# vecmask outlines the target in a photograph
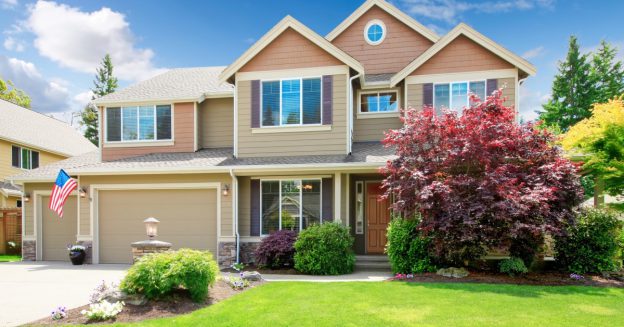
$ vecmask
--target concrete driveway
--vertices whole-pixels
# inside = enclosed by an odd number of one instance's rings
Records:
[[[91,292],[103,279],[107,282],[119,282],[130,265],[93,265],[73,266],[68,262],[14,262],[12,263],[0,263],[0,326],[13,326],[22,324],[48,316],[53,309],[60,305],[70,308],[78,307],[87,304]]]

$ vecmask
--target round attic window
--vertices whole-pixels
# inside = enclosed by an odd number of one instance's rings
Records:
[[[382,21],[375,19],[368,22],[364,30],[364,37],[367,42],[372,45],[377,45],[381,43],[384,39],[386,35],[386,30],[385,26]]]

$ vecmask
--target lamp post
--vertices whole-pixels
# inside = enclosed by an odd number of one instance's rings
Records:
[[[144,220],[144,221],[146,228],[146,233],[150,240],[152,240],[158,235],[157,233],[159,220],[153,217],[150,217]]]

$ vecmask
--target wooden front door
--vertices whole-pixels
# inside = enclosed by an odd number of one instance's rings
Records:
[[[387,240],[386,233],[388,224],[391,218],[389,207],[391,202],[387,199],[379,201],[379,196],[383,194],[380,182],[366,183],[366,202],[365,218],[367,222],[367,253],[376,254],[383,254]]]

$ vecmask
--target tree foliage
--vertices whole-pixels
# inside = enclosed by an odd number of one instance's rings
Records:
[[[30,108],[31,104],[31,99],[23,90],[15,88],[13,82],[9,80],[5,81],[0,78],[0,98],[25,108]]]
[[[584,163],[583,169],[593,175],[602,179],[605,183],[604,190],[613,195],[621,194],[624,190],[624,97],[599,104],[595,104],[592,116],[583,120],[571,127],[569,131],[564,135],[561,141],[563,148],[573,153],[581,153],[588,158]]]
[[[419,228],[431,237],[437,257],[455,262],[478,258],[491,248],[526,249],[517,245],[543,240],[544,233],[559,234],[564,225],[574,219],[573,209],[583,198],[576,166],[561,156],[560,150],[553,146],[554,136],[546,130],[537,128],[531,123],[517,125],[514,108],[503,106],[502,91],[498,90],[483,103],[473,96],[474,104],[459,115],[450,111],[437,116],[430,106],[422,110],[408,109],[403,116],[404,125],[401,129],[388,131],[384,143],[396,149],[397,158],[388,162],[384,169],[386,197],[394,197],[393,209],[407,216],[420,212],[422,219]]]
[[[622,61],[616,61],[617,49],[605,41],[602,41],[600,46],[594,54],[581,54],[576,36],[571,36],[567,55],[565,61],[559,63],[559,71],[553,82],[551,99],[544,106],[544,111],[539,115],[546,125],[558,130],[565,132],[574,124],[590,116],[592,104],[605,102],[624,92],[624,69]]]
[[[97,68],[95,78],[93,82],[95,87],[92,89],[93,95],[92,100],[93,100],[111,93],[115,92],[118,86],[118,80],[113,74],[113,65],[109,54],[106,54],[101,63],[99,68]],[[94,145],[99,145],[98,124],[98,117],[97,108],[91,104],[87,104],[81,114],[81,125],[85,126],[84,136],[91,141]]]

